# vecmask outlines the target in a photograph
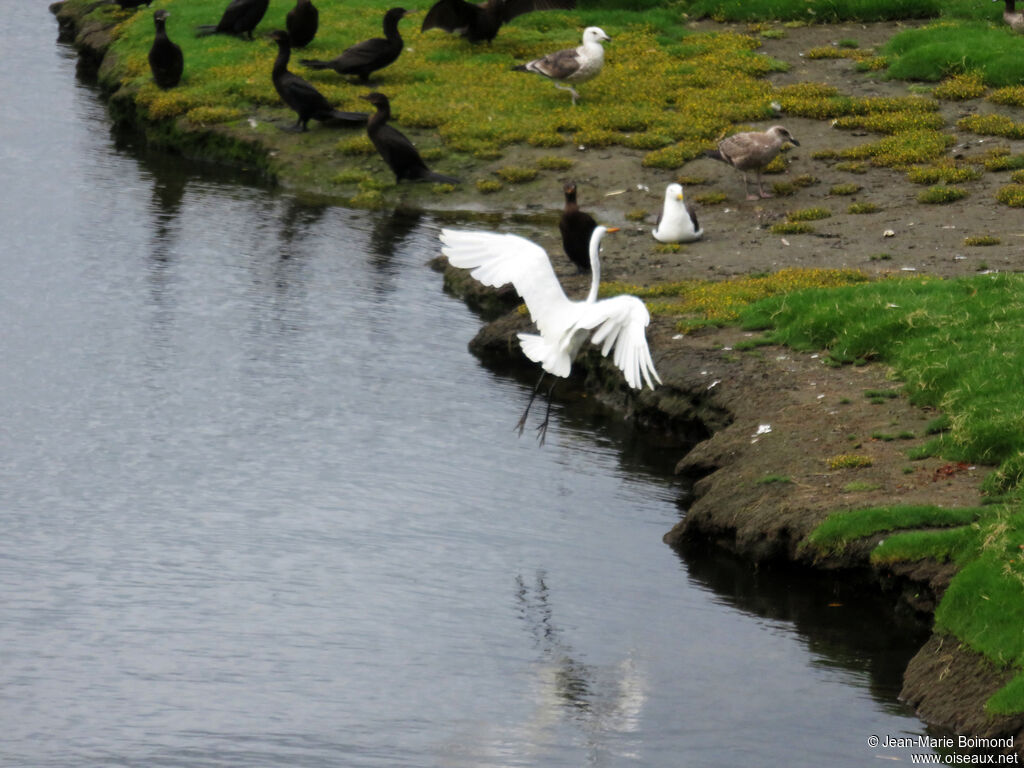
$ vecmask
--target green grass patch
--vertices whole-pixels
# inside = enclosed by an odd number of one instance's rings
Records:
[[[868,276],[860,270],[788,268],[767,275],[738,277],[720,281],[689,280],[659,284],[647,287],[615,281],[600,284],[600,296],[609,296],[627,293],[643,298],[653,314],[679,315],[705,323],[720,324],[737,321],[743,308],[766,297],[784,295],[816,287],[847,285],[868,280]],[[690,320],[683,320],[684,330]]]
[[[809,222],[801,221],[783,221],[771,225],[769,231],[774,234],[788,235],[789,234],[805,234],[812,233],[816,230]]]
[[[754,481],[759,485],[790,484],[793,482],[791,478],[787,476],[776,474],[767,474]]]
[[[926,204],[947,204],[961,199],[967,196],[967,191],[959,187],[942,185],[935,185],[918,193],[917,198],[918,202]]]
[[[810,208],[795,210],[787,213],[787,220],[791,222],[811,221],[829,218],[832,214],[830,210],[822,207],[814,207]]]
[[[984,95],[987,89],[984,83],[982,73],[975,71],[971,71],[954,75],[942,81],[933,91],[933,95],[937,98],[945,100],[960,101],[978,98]]]
[[[852,481],[842,486],[841,490],[846,493],[868,492],[878,490],[882,487],[880,483],[865,481]]]
[[[939,15],[942,7],[939,0],[830,0],[830,2],[810,4],[791,0],[697,0],[690,5],[689,14],[697,16],[709,16],[719,21],[744,22],[772,20],[823,23],[833,23],[843,21],[858,21],[865,22],[934,17]]]
[[[855,215],[876,213],[879,209],[877,204],[869,202],[857,202],[848,206],[847,212]]]
[[[976,166],[968,164],[962,164],[950,159],[944,159],[929,165],[919,165],[911,167],[907,173],[908,180],[914,183],[933,185],[940,183],[951,184],[961,183],[979,179],[983,173]]]
[[[994,236],[984,235],[982,236],[971,236],[964,238],[964,246],[993,246],[1001,243],[1001,238]]]
[[[1024,208],[1024,184],[1012,184],[1001,187],[996,194],[996,199],[1001,203],[1010,207],[1019,208]]]
[[[850,542],[873,535],[904,529],[952,527],[971,524],[982,516],[983,508],[948,508],[929,505],[906,506],[898,505],[875,507],[839,512],[830,515],[807,537],[806,546],[811,546],[822,553],[842,552]]]
[[[955,74],[979,73],[984,86],[1003,87],[1016,85],[1024,79],[1024,39],[1014,34],[1008,27],[980,22],[944,21],[921,28],[903,31],[889,40],[881,51],[889,60],[887,75],[894,78],[937,82]]]
[[[957,128],[962,131],[975,133],[981,135],[999,136],[1014,139],[1024,138],[1024,123],[1019,123],[1004,115],[991,113],[982,115],[975,114],[962,117],[957,123]]]
[[[871,458],[867,456],[856,454],[840,454],[830,457],[825,460],[828,467],[833,470],[857,468],[861,468],[871,466],[873,462]]]

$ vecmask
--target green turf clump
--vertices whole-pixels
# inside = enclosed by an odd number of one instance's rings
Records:
[[[967,191],[959,187],[937,185],[921,191],[917,196],[918,202],[926,204],[947,204],[963,198],[967,195]]]
[[[985,235],[983,236],[971,236],[964,238],[964,246],[992,246],[1000,244],[1002,240],[998,237]]]
[[[796,210],[787,213],[787,220],[791,222],[811,221],[829,218],[832,214],[830,210],[820,207],[809,208]]]
[[[833,470],[857,468],[862,468],[872,466],[873,460],[867,456],[855,454],[841,454],[831,457],[825,460],[828,468]]]
[[[1016,85],[1024,80],[1024,41],[1003,26],[995,27],[985,22],[943,22],[916,29],[907,30],[896,35],[885,44],[881,52],[890,59],[888,76],[900,79],[932,81],[936,82],[955,74],[971,72],[981,73],[985,85],[996,87]]]
[[[872,165],[885,167],[904,168],[914,164],[927,162],[941,157],[954,142],[954,136],[935,130],[912,130],[895,134],[876,142],[861,145],[844,150],[839,153],[841,157],[852,160],[860,160],[869,159]]]
[[[1001,203],[1010,207],[1017,208],[1024,208],[1024,184],[1012,184],[1001,187],[996,194],[996,199]]]
[[[785,221],[773,224],[770,228],[770,232],[774,234],[807,234],[815,231],[813,226],[809,223],[804,221]]]
[[[495,174],[503,181],[510,184],[519,184],[534,180],[537,176],[538,172],[536,168],[532,168],[520,166],[506,166],[496,170]]]
[[[535,162],[537,167],[544,170],[566,170],[572,167],[576,163],[573,159],[556,155],[546,155],[538,158]]]
[[[877,204],[869,202],[860,202],[856,203],[853,203],[848,207],[847,212],[851,214],[868,214],[877,212],[879,208]]]
[[[961,118],[957,123],[957,128],[963,131],[975,133],[981,135],[1000,136],[1012,139],[1019,139],[1024,138],[1024,124],[1015,122],[1008,116],[991,113],[983,115],[974,114]]]
[[[980,72],[972,71],[954,75],[942,81],[933,91],[933,95],[939,99],[954,101],[963,101],[978,98],[984,95],[987,90]]]
[[[929,165],[919,165],[911,167],[907,173],[908,178],[912,183],[933,185],[941,182],[948,184],[960,183],[979,179],[983,173],[974,165],[960,164],[952,160],[944,159]]]
[[[483,194],[492,194],[498,192],[504,188],[504,185],[499,181],[495,179],[478,179],[475,184],[477,190]]]

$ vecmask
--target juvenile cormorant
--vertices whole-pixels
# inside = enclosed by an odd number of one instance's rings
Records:
[[[534,72],[553,80],[556,88],[569,91],[574,105],[580,96],[569,83],[583,82],[592,79],[601,71],[604,61],[603,41],[610,41],[610,37],[600,27],[587,27],[584,31],[581,45],[573,49],[564,49],[520,65],[514,66],[513,70]],[[560,81],[567,85],[558,85]]]
[[[785,143],[790,143],[799,147],[799,143],[786,128],[776,125],[763,132],[747,132],[735,134],[726,138],[719,143],[717,150],[707,150],[705,154],[709,157],[726,162],[742,172],[744,178],[745,192],[748,200],[755,200],[759,198],[749,192],[747,171],[756,170],[759,197],[763,198],[772,197],[771,193],[765,192],[762,187],[761,172],[778,154]]]
[[[663,209],[659,214],[656,227],[653,231],[654,238],[660,242],[667,243],[693,242],[701,238],[703,233],[698,221],[696,213],[690,210],[685,203],[682,184],[672,183],[666,187]]]
[[[183,55],[180,47],[168,38],[165,26],[166,18],[170,15],[165,9],[159,9],[153,13],[155,28],[155,36],[148,55],[148,60],[154,80],[160,88],[166,89],[175,87],[180,81],[184,67]]]
[[[310,0],[296,0],[296,4],[286,15],[286,28],[291,39],[292,47],[301,48],[309,44],[314,38],[318,29],[318,10]]]
[[[315,119],[322,122],[339,122],[348,125],[364,125],[367,121],[368,115],[364,113],[339,111],[334,109],[323,95],[304,79],[290,72],[287,68],[290,56],[291,46],[288,33],[282,30],[276,30],[270,33],[270,38],[276,41],[279,49],[272,71],[272,81],[282,100],[298,114],[296,126],[300,131],[306,131],[309,119]]]
[[[389,65],[397,59],[403,48],[403,40],[398,30],[398,23],[408,12],[402,8],[392,8],[384,14],[383,23],[384,38],[372,38],[352,45],[335,58],[327,61],[308,59],[301,60],[301,64],[314,70],[332,69],[340,75],[357,75],[362,82],[367,82],[370,74]]]
[[[589,250],[590,238],[597,224],[593,217],[579,209],[577,202],[577,185],[573,182],[569,182],[564,185],[565,205],[559,223],[564,253],[577,267],[580,272],[591,272]]]
[[[231,0],[217,25],[202,25],[198,27],[196,33],[198,37],[216,34],[246,35],[249,39],[253,39],[252,32],[262,19],[268,8],[269,0]]]
[[[576,7],[575,0],[490,0],[477,4],[470,3],[463,0],[438,0],[428,11],[421,27],[421,32],[434,28],[439,28],[451,33],[459,33],[472,43],[484,41],[491,42],[497,34],[501,26],[519,15],[534,11],[559,9],[570,10]]]
[[[371,115],[367,124],[367,134],[381,156],[394,173],[397,181],[408,180],[420,180],[454,184],[461,183],[459,179],[434,172],[429,169],[410,140],[403,134],[387,123],[390,117],[390,104],[386,95],[376,92],[361,96],[375,106],[377,111]]]

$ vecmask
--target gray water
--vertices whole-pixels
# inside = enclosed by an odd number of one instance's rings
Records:
[[[436,253],[438,224],[429,217],[314,207],[230,173],[118,146],[97,93],[75,79],[74,51],[54,43],[57,25],[38,1],[6,18],[0,72],[0,328],[0,764],[7,766],[723,766],[864,765],[880,756],[909,762],[909,752],[870,749],[867,736],[923,734],[923,725],[895,701],[901,669],[919,638],[887,622],[887,608],[804,574],[760,573],[712,552],[680,556],[660,541],[679,518],[681,488],[666,472],[683,449],[637,450],[643,439],[610,416],[559,405],[544,449],[512,432],[530,387],[484,369],[465,349],[481,321],[442,291],[440,277],[424,264]]]

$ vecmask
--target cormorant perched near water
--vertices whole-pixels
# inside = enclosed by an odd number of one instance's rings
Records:
[[[262,19],[269,5],[269,0],[231,0],[217,25],[202,25],[197,28],[197,36],[201,37],[214,34],[247,35],[249,39],[253,39],[252,32]]]
[[[383,159],[395,174],[397,181],[406,180],[421,180],[455,184],[461,183],[459,179],[434,172],[428,168],[411,142],[405,135],[387,123],[390,117],[390,102],[384,94],[375,92],[361,96],[375,106],[377,110],[369,119],[367,126],[367,134]]]
[[[565,255],[577,266],[579,272],[587,273],[591,271],[589,250],[591,236],[597,224],[593,217],[579,209],[577,202],[577,185],[573,182],[569,182],[564,185],[565,205],[559,224]]]
[[[501,26],[519,15],[534,11],[559,9],[570,10],[576,7],[576,0],[490,0],[477,4],[470,3],[463,0],[438,0],[429,10],[422,24],[421,31],[437,28],[453,33],[458,33],[473,43],[484,41],[491,42],[497,34]]]
[[[385,13],[383,20],[383,30],[386,38],[372,38],[352,45],[335,58],[327,61],[322,60],[304,59],[299,62],[303,65],[315,70],[332,69],[340,75],[357,75],[362,82],[367,82],[370,74],[389,65],[397,59],[403,48],[403,40],[398,31],[398,23],[408,12],[402,8],[392,8]]]
[[[170,15],[165,9],[159,9],[153,13],[155,28],[155,36],[148,55],[148,60],[154,80],[160,88],[166,89],[175,87],[180,81],[182,75],[184,63],[181,48],[168,38],[165,26],[166,18]]]
[[[366,123],[369,116],[365,113],[339,111],[334,109],[323,95],[304,79],[288,71],[287,67],[291,51],[291,45],[288,33],[282,30],[276,30],[270,33],[269,37],[277,42],[279,49],[272,71],[272,81],[282,100],[298,114],[296,128],[306,132],[309,119],[315,119],[322,122],[339,122],[349,125],[362,125]]]
[[[296,0],[296,4],[286,15],[286,28],[290,37],[292,47],[301,48],[311,43],[317,33],[319,13],[317,9],[310,0]]]

